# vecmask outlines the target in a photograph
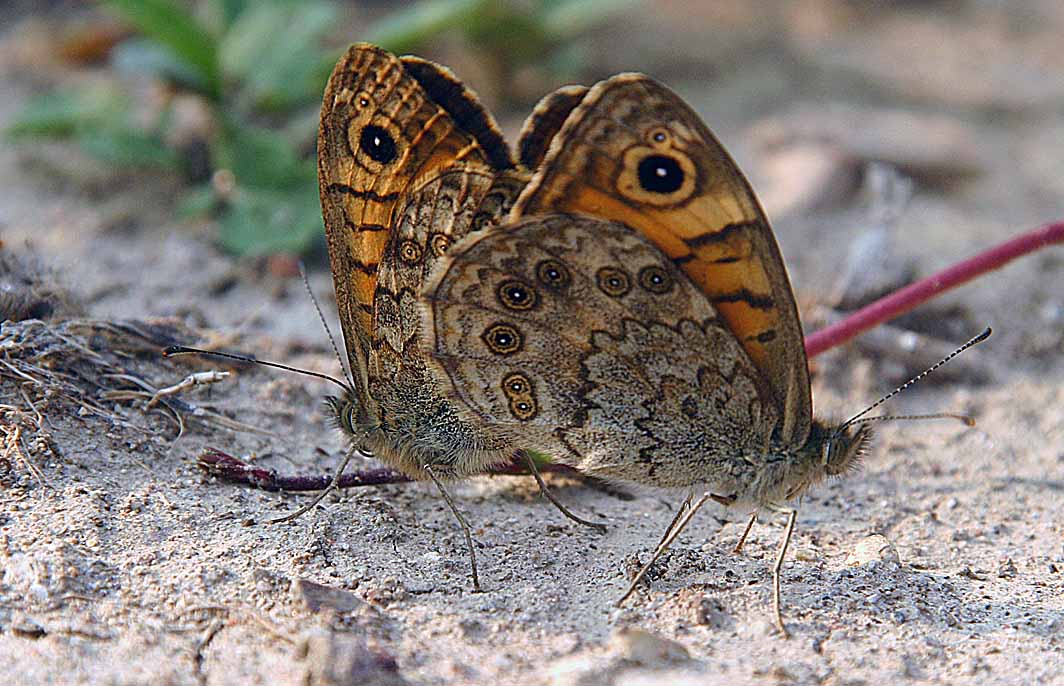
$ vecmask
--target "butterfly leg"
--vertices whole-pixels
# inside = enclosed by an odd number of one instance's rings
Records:
[[[335,490],[346,467],[352,458],[355,450],[348,450],[343,461],[335,473],[330,483],[316,495],[312,501],[290,514],[283,516],[266,520],[266,523],[271,524],[281,523],[293,520],[303,515],[315,507],[319,503],[330,493]]]
[[[691,506],[694,495],[690,491],[681,503],[674,517],[666,529],[661,539],[655,548],[654,557],[656,557],[662,549],[674,528]]]
[[[774,613],[776,624],[784,638],[789,638],[790,635],[783,623],[781,611],[781,580],[780,576],[785,555],[795,527],[797,515],[797,510],[789,508],[775,507],[769,507],[774,512],[787,515],[787,521],[785,530],[772,571],[773,575],[773,589]]]
[[[744,530],[733,549],[733,554],[740,554],[753,525],[757,522],[758,511],[752,512]]]
[[[429,475],[462,528],[470,558],[473,587],[473,591],[478,593],[482,591],[479,581],[476,559],[475,547],[473,541],[471,528],[467,521],[458,509],[443,484],[434,472],[430,465],[425,465],[424,470]]]
[[[706,491],[692,506],[690,502],[692,497],[690,494],[681,505],[680,511],[689,508],[681,517],[679,511],[651,558],[640,570],[622,597],[617,601],[616,606],[621,606],[633,593],[642,579],[653,565],[674,541],[688,524],[695,514],[706,501],[714,495]]]
[[[547,498],[564,516],[582,525],[590,527],[602,532],[606,532],[606,525],[601,523],[594,522],[583,519],[569,511],[553,494],[548,488],[540,473],[540,472],[530,452],[521,450],[520,453],[525,459],[531,472],[535,479],[543,496]]]

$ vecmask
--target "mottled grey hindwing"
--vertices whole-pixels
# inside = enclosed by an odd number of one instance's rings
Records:
[[[719,473],[721,457],[761,451],[778,419],[771,403],[766,403],[756,370],[739,344],[717,318],[713,306],[660,250],[623,224],[558,213],[526,220],[457,242],[427,280],[422,306],[423,337],[433,373],[461,409],[528,446],[592,473],[663,485],[691,482],[692,474]]]

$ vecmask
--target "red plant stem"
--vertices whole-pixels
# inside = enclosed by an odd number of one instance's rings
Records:
[[[333,475],[301,476],[278,475],[275,471],[253,465],[214,448],[206,448],[197,459],[197,465],[207,473],[231,482],[241,483],[269,491],[305,492],[323,490],[332,481]],[[342,474],[338,484],[338,488],[346,488],[375,485],[402,483],[411,481],[410,477],[396,470],[387,467],[358,470]],[[488,471],[487,475],[530,475],[528,468],[521,462],[494,466]],[[573,475],[577,474],[575,470],[565,465],[545,463],[538,466],[541,472],[555,472]]]
[[[952,266],[938,273],[913,283],[862,308],[842,320],[805,337],[806,354],[810,358],[847,341],[879,324],[912,310],[920,304],[948,290],[1002,266],[1014,259],[1056,243],[1064,243],[1064,221],[1049,224],[1000,244]]]

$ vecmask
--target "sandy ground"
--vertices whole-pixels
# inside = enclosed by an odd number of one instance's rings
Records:
[[[298,507],[308,496],[270,493],[207,478],[194,465],[199,450],[212,445],[284,473],[318,474],[336,466],[341,445],[319,408],[326,385],[265,369],[238,369],[225,383],[187,393],[183,399],[271,433],[236,432],[192,420],[177,441],[173,423],[140,402],[112,402],[110,420],[4,378],[1,394],[5,443],[0,463],[0,672],[10,684],[485,684],[950,683],[1064,683],[1064,267],[1058,248],[1024,259],[950,295],[905,326],[954,345],[989,324],[997,333],[962,362],[891,403],[894,412],[963,411],[978,419],[975,429],[948,422],[883,425],[862,472],[814,491],[803,503],[783,580],[784,613],[794,637],[784,641],[772,628],[769,568],[782,527],[765,517],[740,556],[729,553],[743,525],[743,513],[708,508],[623,610],[613,604],[672,516],[679,495],[641,494],[628,500],[567,478],[550,477],[557,495],[581,514],[609,521],[605,535],[576,528],[541,500],[530,477],[481,477],[456,485],[456,498],[475,529],[485,593],[471,594],[463,541],[442,500],[426,485],[394,485],[346,491],[290,525],[245,525]],[[988,3],[940,3],[955,13],[880,14],[869,24],[840,23],[861,3],[807,3],[763,21],[711,7],[684,16],[669,2],[602,37],[592,77],[635,66],[655,74],[686,95],[736,153],[769,206],[808,322],[822,314],[852,245],[876,220],[858,192],[855,171],[870,159],[890,161],[915,179],[915,196],[898,221],[891,249],[923,275],[1022,230],[1064,216],[1064,63],[1058,43],[1064,23],[1056,3],[1026,3],[1018,18],[1004,18]],[[94,320],[169,318],[194,336],[288,363],[334,373],[339,370],[299,280],[274,276],[259,263],[234,260],[212,246],[209,228],[180,225],[171,214],[172,180],[113,174],[59,146],[17,147],[0,148],[0,224],[6,257],[38,257],[44,281],[71,294],[47,325],[52,331],[73,314]],[[817,412],[841,417],[859,410],[920,365],[901,337],[888,333],[877,346],[855,345],[817,358],[814,389]],[[205,366],[166,359],[91,335],[79,340],[161,387]],[[20,68],[16,30],[3,36],[1,125],[39,85]],[[310,281],[333,319],[329,275],[316,264]],[[22,355],[7,323],[3,361]],[[617,32],[636,35],[619,55]]]

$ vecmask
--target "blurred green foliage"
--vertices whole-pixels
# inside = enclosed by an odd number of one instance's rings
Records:
[[[326,43],[340,18],[337,5],[327,0],[209,0],[193,5],[175,0],[102,0],[100,4],[137,31],[111,51],[111,64],[118,73],[144,73],[169,85],[170,91],[200,97],[214,120],[200,147],[206,149],[208,169],[197,172],[171,132],[176,123],[172,100],[147,124],[133,119],[129,95],[116,86],[57,91],[31,100],[7,132],[11,138],[70,139],[91,155],[116,165],[174,170],[199,183],[181,202],[181,212],[217,216],[221,244],[242,255],[306,251],[322,234],[313,152],[320,95],[341,49]],[[504,79],[516,69],[550,55],[570,56],[574,38],[636,0],[422,0],[383,19],[353,39],[370,41],[397,53],[416,51],[441,33],[459,33]],[[230,184],[212,184],[203,177],[226,171]]]

